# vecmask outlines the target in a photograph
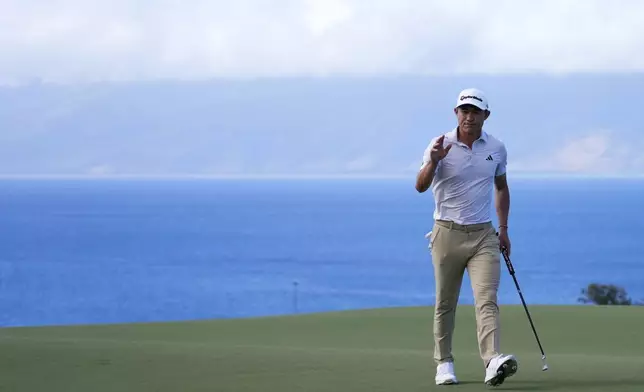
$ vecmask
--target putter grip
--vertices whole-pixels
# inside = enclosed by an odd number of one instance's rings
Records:
[[[500,249],[502,253],[508,269],[510,274],[513,275],[514,275],[515,272],[512,264],[508,256],[507,255],[507,249],[508,248],[504,247]],[[498,232],[495,232],[496,236],[498,237]]]

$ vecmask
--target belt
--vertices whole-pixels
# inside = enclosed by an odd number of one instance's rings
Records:
[[[493,227],[492,223],[488,222],[473,224],[468,224],[464,225],[455,223],[456,222],[441,220],[436,220],[435,223],[440,226],[455,230],[463,231],[468,232],[473,232],[482,230]]]

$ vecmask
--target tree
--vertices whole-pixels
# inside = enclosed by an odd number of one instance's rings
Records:
[[[606,284],[590,283],[587,288],[582,289],[582,296],[577,301],[584,303],[593,303],[599,305],[631,305],[632,301],[628,296],[624,288],[610,284]]]

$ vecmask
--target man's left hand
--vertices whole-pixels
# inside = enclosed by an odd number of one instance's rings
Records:
[[[507,249],[507,253],[508,257],[510,256],[511,246],[510,240],[506,229],[502,229],[499,231],[499,235],[500,249],[503,250],[504,248]]]

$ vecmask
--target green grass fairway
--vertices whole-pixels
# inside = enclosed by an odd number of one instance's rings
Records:
[[[477,391],[492,389],[483,384],[484,370],[478,354],[473,307],[461,307],[458,314],[455,344],[456,369],[462,385],[436,387],[433,380],[435,368],[432,357],[432,308],[384,309],[255,319],[146,324],[24,328],[7,328],[0,330],[0,391],[118,392],[131,391],[179,392],[200,391],[260,392],[369,391],[411,392],[426,391]],[[575,307],[530,307],[531,312],[548,357],[549,371],[542,373],[540,353],[522,306],[502,306],[502,351],[517,354],[520,366],[519,372],[496,389],[526,391],[644,391],[644,307]]]

